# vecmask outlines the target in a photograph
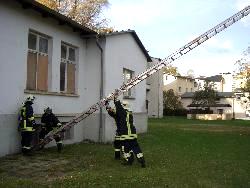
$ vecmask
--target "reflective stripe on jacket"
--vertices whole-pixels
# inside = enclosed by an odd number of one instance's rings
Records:
[[[34,119],[33,112],[32,104],[28,102],[26,102],[24,106],[21,108],[20,117],[21,115],[20,120],[20,125],[21,131],[34,131],[33,126]]]
[[[121,138],[121,140],[129,139],[133,139],[137,138],[136,131],[136,129],[134,125],[133,124],[133,117],[132,113],[122,107],[121,103],[118,99],[118,101],[115,101],[115,105],[116,109],[115,118],[117,126],[117,131]]]

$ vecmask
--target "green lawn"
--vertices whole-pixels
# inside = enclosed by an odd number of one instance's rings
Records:
[[[112,145],[104,144],[84,143],[66,146],[61,154],[56,153],[56,148],[46,149],[42,151],[36,152],[34,156],[29,157],[25,157],[20,154],[0,158],[0,187],[36,187],[65,187],[69,188],[76,187],[150,187],[193,187],[225,188],[236,187],[250,187],[250,121],[239,120],[229,121],[210,121],[188,120],[184,118],[178,118],[171,117],[162,119],[150,119],[148,133],[139,135],[139,142],[144,153],[147,166],[144,170],[136,161],[132,166],[122,166],[119,161],[113,160],[113,150]]]

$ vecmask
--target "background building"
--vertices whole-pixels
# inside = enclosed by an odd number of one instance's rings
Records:
[[[163,85],[163,90],[166,91],[170,89],[171,89],[179,96],[180,96],[186,92],[193,92],[197,91],[197,84],[194,78],[186,76],[175,76],[164,74],[163,77],[163,81],[164,87]]]
[[[163,74],[163,70],[161,70],[148,77],[146,82],[147,84],[147,90],[146,94],[147,96],[147,100],[146,100],[148,116],[151,117],[155,117],[159,118],[163,117]],[[148,62],[148,68],[160,62],[162,60],[157,58],[152,58],[152,62]]]

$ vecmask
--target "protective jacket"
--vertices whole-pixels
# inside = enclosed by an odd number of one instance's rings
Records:
[[[60,122],[56,116],[52,113],[45,113],[42,115],[41,122],[45,124],[45,127],[47,131],[51,131],[52,130],[60,125]]]
[[[32,104],[34,103],[30,102],[26,102],[22,108],[21,108],[20,112],[19,123],[19,127],[21,130],[22,131],[34,131],[35,129],[34,130],[35,126],[35,123]]]
[[[117,133],[121,138],[121,140],[129,139],[133,139],[137,138],[135,126],[133,124],[133,116],[131,112],[123,108],[123,107],[120,101],[118,100],[119,101],[114,101],[114,102],[116,109],[117,110],[108,111],[109,115],[113,117],[115,119],[117,127]]]

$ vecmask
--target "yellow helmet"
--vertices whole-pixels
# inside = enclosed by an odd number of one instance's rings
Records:
[[[123,108],[129,111],[130,111],[129,103],[126,101],[122,101],[122,104]]]

